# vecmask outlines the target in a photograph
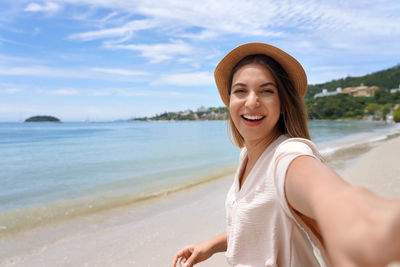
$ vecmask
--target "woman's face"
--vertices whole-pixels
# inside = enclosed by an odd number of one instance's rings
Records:
[[[233,76],[230,99],[229,108],[231,118],[239,132],[243,137],[246,144],[255,141],[261,141],[276,134],[278,121],[280,116],[280,102],[278,89],[275,81],[270,71],[262,65],[253,63],[240,67]]]

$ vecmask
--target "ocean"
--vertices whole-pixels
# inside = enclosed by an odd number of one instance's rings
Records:
[[[13,233],[20,230],[56,220],[69,218],[119,206],[138,202],[150,198],[167,195],[173,192],[229,174],[235,170],[240,150],[231,144],[227,136],[227,123],[223,121],[178,121],[176,122],[130,122],[96,123],[73,122],[59,123],[0,123],[0,235]],[[380,122],[358,121],[311,121],[309,125],[312,138],[319,148],[322,155],[328,158],[343,158],[340,153],[355,147],[364,147],[371,143],[386,139],[399,134],[400,128],[399,124],[387,124]]]

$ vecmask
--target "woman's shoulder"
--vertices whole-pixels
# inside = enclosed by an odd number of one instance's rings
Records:
[[[321,158],[320,154],[319,154],[317,146],[310,140],[305,138],[294,137],[290,137],[286,136],[288,138],[286,138],[280,142],[276,149],[274,154],[277,156],[279,155],[286,154],[298,153],[305,154],[313,154],[319,158]]]

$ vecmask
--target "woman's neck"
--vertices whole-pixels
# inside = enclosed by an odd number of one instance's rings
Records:
[[[266,138],[260,140],[250,141],[245,143],[245,144],[247,151],[248,162],[252,165],[256,162],[261,155],[273,141],[277,139],[281,134],[280,130],[276,130],[272,133]]]

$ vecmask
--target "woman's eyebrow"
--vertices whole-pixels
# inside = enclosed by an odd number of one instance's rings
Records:
[[[260,87],[264,87],[272,85],[272,86],[277,87],[277,85],[275,83],[271,82],[268,82],[261,84]]]
[[[239,83],[234,83],[236,84],[232,85],[232,88],[236,86],[241,86],[245,87],[246,85],[246,84],[238,82]]]

